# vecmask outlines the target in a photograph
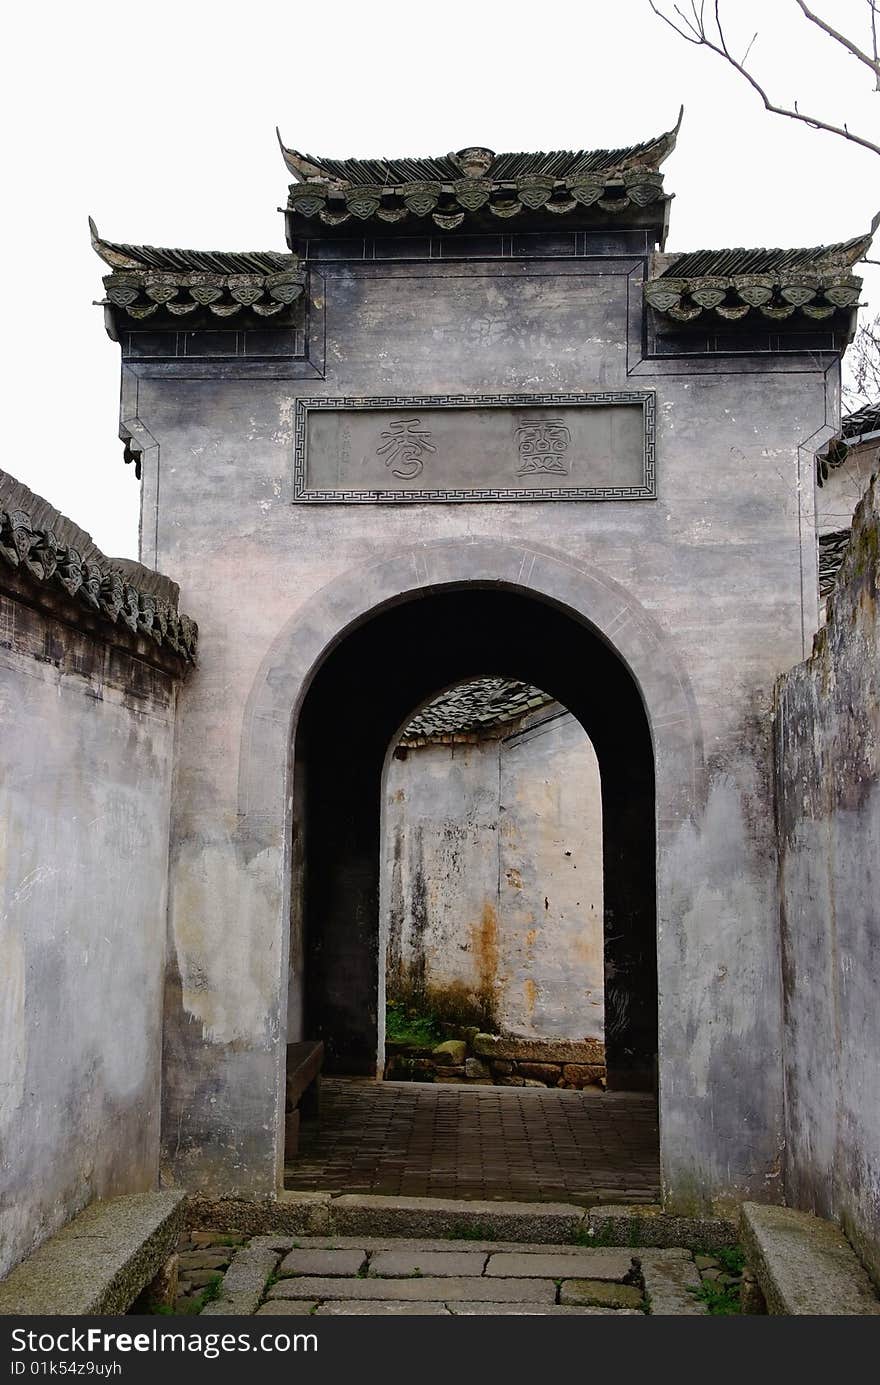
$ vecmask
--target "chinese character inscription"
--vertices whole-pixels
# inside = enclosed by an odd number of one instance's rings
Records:
[[[437,450],[429,430],[422,428],[420,418],[393,420],[381,434],[382,443],[377,450],[377,455],[384,457],[386,466],[391,467],[393,475],[399,479],[412,480],[421,474],[424,468],[424,456]]]
[[[520,466],[517,472],[518,476],[545,474],[568,475],[570,470],[567,452],[571,439],[569,428],[558,418],[520,423],[516,427]]]

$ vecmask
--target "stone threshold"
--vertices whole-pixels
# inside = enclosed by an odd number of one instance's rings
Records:
[[[610,1247],[655,1247],[710,1251],[737,1244],[737,1223],[720,1217],[694,1217],[674,1215],[653,1204],[608,1204],[585,1207],[574,1203],[489,1201],[347,1194],[286,1190],[273,1199],[255,1200],[232,1197],[212,1199],[193,1194],[188,1201],[188,1224],[257,1236],[271,1234],[435,1239],[473,1239],[475,1244],[502,1242]]]

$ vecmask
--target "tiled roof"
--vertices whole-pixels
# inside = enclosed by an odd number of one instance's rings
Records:
[[[87,533],[6,472],[0,470],[0,564],[15,570],[29,582],[62,593],[73,604],[111,625],[125,625],[131,634],[145,636],[186,663],[195,662],[198,632],[196,624],[178,610],[178,587],[169,579],[131,560],[106,558]]]
[[[287,168],[297,180],[316,182],[332,181],[352,187],[370,186],[375,184],[398,185],[419,182],[452,182],[463,177],[482,177],[492,182],[516,181],[522,178],[543,177],[566,179],[593,172],[640,167],[656,170],[675,147],[677,128],[649,141],[618,148],[570,151],[499,153],[480,147],[472,147],[440,157],[387,159],[334,159],[303,154],[279,141]]]
[[[106,294],[104,305],[137,321],[152,318],[177,319],[203,316],[209,319],[245,318],[285,320],[304,290],[305,277],[294,254],[268,251],[242,252],[198,251],[109,242],[100,237],[94,222],[90,220],[92,246],[113,272],[103,278]]]
[[[872,238],[869,234],[843,242],[809,248],[737,248],[698,251],[669,254],[664,257],[667,263],[660,277],[683,278],[709,276],[767,275],[783,277],[792,271],[837,268],[851,265],[865,254]]]
[[[851,537],[851,528],[840,530],[819,535],[819,589],[821,598],[827,597],[832,589]]]
[[[534,687],[518,681],[499,678],[480,678],[457,685],[433,700],[408,724],[401,737],[403,744],[459,736],[472,739],[491,732],[496,728],[512,722],[553,701],[549,695]]]
[[[613,149],[499,154],[477,146],[438,158],[339,160],[304,155],[279,143],[288,168],[297,180],[288,190],[288,240],[311,230],[359,222],[431,224],[450,232],[466,222],[470,228],[529,214],[563,215],[592,208],[591,218],[657,206],[646,216],[663,227],[668,196],[664,193],[659,166],[675,146],[677,128],[645,143]]]
[[[864,435],[880,431],[880,401],[876,401],[848,414],[842,419],[841,434],[845,439],[856,440]]]
[[[870,233],[839,244],[797,249],[720,249],[656,256],[652,275],[645,284],[645,297],[655,312],[681,322],[697,320],[705,311],[735,322],[754,312],[772,320],[785,320],[797,313],[818,321],[832,316],[836,311],[857,306],[862,280],[850,272],[853,265],[865,255],[871,242]]]

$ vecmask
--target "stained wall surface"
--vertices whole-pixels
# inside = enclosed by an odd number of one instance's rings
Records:
[[[603,258],[393,263],[339,259],[313,271],[311,341],[321,344],[307,374],[229,358],[215,367],[128,361],[126,397],[153,443],[144,457],[144,558],[173,573],[201,632],[201,665],[183,699],[172,838],[170,951],[166,993],[165,1176],[193,1188],[270,1193],[279,1185],[290,937],[294,783],[290,746],[298,706],[323,655],[376,606],[451,586],[499,584],[558,603],[621,653],[642,692],[656,757],[661,1140],[665,1195],[680,1207],[728,1206],[741,1197],[780,1197],[783,1132],[781,1057],[782,1028],[770,712],[775,679],[803,657],[817,623],[813,458],[837,409],[834,368],[812,356],[655,359],[644,354],[640,290],[644,259],[610,253]],[[657,499],[385,504],[294,504],[296,399],[634,389],[657,396]],[[363,667],[361,682],[394,675],[389,668]],[[360,688],[355,684],[346,715],[356,719]]]
[[[155,1188],[158,1177],[162,1001],[175,680],[137,657],[6,595],[0,595],[0,720],[3,726],[3,761],[0,779],[0,968],[2,972],[0,1118],[0,1275],[94,1199]]]
[[[424,994],[432,1005],[470,1003],[485,1025],[518,1036],[575,1039],[604,1037],[604,992],[601,806],[598,764],[588,737],[571,714],[553,703],[502,732],[470,744],[433,742],[407,749],[405,758],[390,758],[386,782],[383,837],[383,933],[386,939],[388,997]]]
[[[785,1021],[785,1063],[787,1131],[786,1184],[789,1203],[839,1219],[880,1282],[880,848],[880,558],[880,496],[875,479],[856,513],[852,540],[831,597],[831,614],[809,659],[780,680],[776,718]]]

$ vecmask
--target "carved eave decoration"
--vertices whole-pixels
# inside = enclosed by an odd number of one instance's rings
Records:
[[[737,249],[654,256],[653,274],[644,285],[645,298],[656,313],[680,323],[691,323],[707,314],[731,322],[757,316],[782,323],[798,315],[818,322],[844,312],[851,318],[859,302],[862,279],[852,273],[852,266],[867,253],[872,237],[868,235],[835,245],[796,250]]]
[[[520,218],[533,220],[536,213],[563,216],[584,209],[613,216],[652,207],[663,226],[670,196],[664,192],[659,166],[675,146],[678,127],[644,144],[612,150],[501,154],[475,146],[438,158],[385,160],[334,160],[304,155],[280,142],[286,165],[297,181],[290,186],[287,207],[289,238],[351,223],[406,224],[429,223],[448,233],[462,226]]]
[[[113,272],[103,277],[106,296],[102,303],[111,315],[128,320],[130,326],[144,321],[156,326],[180,321],[192,327],[206,322],[215,327],[228,319],[231,326],[265,324],[289,325],[296,315],[298,301],[304,293],[306,275],[297,257],[287,252],[204,252],[114,243],[102,239],[90,219],[92,246]]]
[[[199,627],[177,608],[177,584],[133,561],[107,558],[95,545],[88,534],[7,473],[0,471],[0,571],[12,572],[21,583],[61,598],[66,611],[75,615],[78,610],[103,624],[122,627],[133,637],[144,637],[183,664],[195,664]]]

